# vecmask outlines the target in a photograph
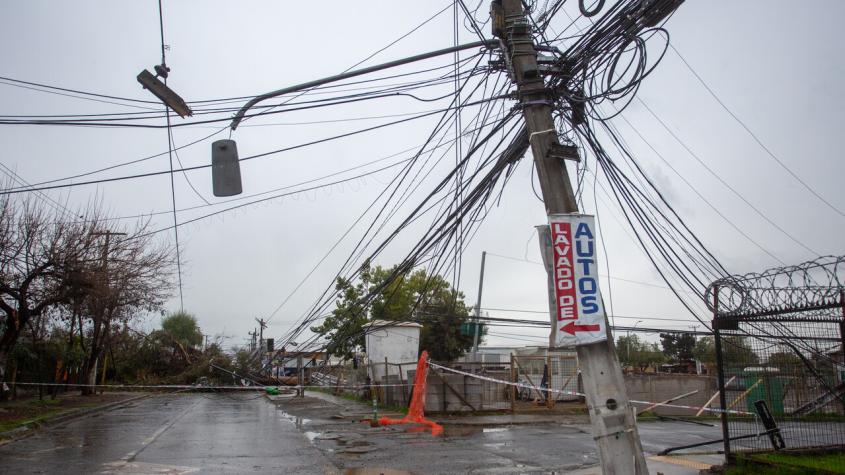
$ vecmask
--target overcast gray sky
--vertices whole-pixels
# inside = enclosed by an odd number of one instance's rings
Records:
[[[641,99],[685,145],[675,139],[641,103],[635,101],[615,124],[640,163],[695,232],[732,273],[745,273],[779,265],[762,247],[785,263],[797,263],[822,254],[842,254],[843,216],[820,202],[774,161],[714,99],[671,50],[638,92]],[[838,210],[845,210],[840,139],[844,56],[839,31],[845,3],[837,1],[689,1],[685,2],[668,23],[672,44],[723,101],[777,157]],[[343,71],[396,39],[450,4],[446,1],[360,2],[186,1],[164,1],[164,24],[171,87],[189,101],[254,95]],[[391,170],[340,185],[267,202],[180,227],[185,309],[196,315],[205,333],[230,336],[229,344],[242,344],[256,317],[268,318],[391,178]],[[161,62],[157,1],[3,1],[0,38],[5,46],[0,76],[110,95],[148,100],[153,97],[134,80],[138,72]],[[546,285],[533,226],[546,222],[543,205],[532,194],[530,157],[525,158],[509,183],[499,206],[491,211],[475,239],[464,249],[461,284],[469,302],[475,303],[481,251],[489,251],[482,308],[545,311]],[[164,129],[76,128],[0,124],[1,162],[32,183],[58,178],[160,153],[168,148]],[[602,288],[621,324],[681,328],[696,324],[663,285],[635,243],[610,198],[598,189],[598,213],[602,222],[611,279]],[[243,163],[244,193],[260,193],[356,166],[421,144],[435,122],[424,120]],[[384,119],[312,124],[308,122],[389,115],[442,107],[403,98],[273,116],[247,123],[233,134],[243,157],[381,123]],[[75,207],[94,198],[102,201],[112,216],[129,216],[170,210],[170,180],[163,176],[52,191],[48,194]],[[136,110],[123,105],[90,101],[0,84],[1,115],[118,113]],[[271,319],[269,333],[278,337],[315,301],[347,256],[359,226]],[[364,63],[373,64],[453,45],[451,7],[421,29]],[[489,344],[508,345],[545,342],[542,329],[499,329],[488,338]],[[94,176],[98,178],[166,170],[167,155]],[[209,164],[211,138],[179,152],[183,166]],[[174,142],[180,146],[214,133],[222,124],[174,128]],[[177,209],[204,204],[180,173],[176,177]],[[400,237],[377,262],[389,267],[403,256],[414,235]],[[207,169],[187,175],[204,199],[216,204]],[[686,182],[760,245],[755,245],[732,229]],[[753,210],[694,159],[689,150],[760,211]],[[544,315],[490,309],[490,316],[547,319]],[[179,213],[179,222],[216,210],[219,206]],[[172,216],[153,215],[153,229],[172,225]],[[556,32],[571,22],[562,11],[551,24]],[[629,126],[628,121],[672,166],[673,172]],[[597,212],[591,193],[585,193],[585,212]],[[799,245],[761,217],[762,213],[804,245]],[[451,56],[423,63],[428,67],[447,65]],[[477,39],[468,29],[460,30],[462,43]],[[159,315],[147,315],[145,326],[158,326]],[[575,17],[578,3],[571,1],[564,10]],[[167,304],[170,311],[179,309],[178,295]],[[478,11],[480,18],[489,8],[485,0]]]

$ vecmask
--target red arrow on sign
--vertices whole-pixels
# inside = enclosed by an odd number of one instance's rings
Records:
[[[560,330],[568,333],[572,335],[579,331],[600,331],[602,327],[598,324],[576,325],[573,321],[561,327]]]

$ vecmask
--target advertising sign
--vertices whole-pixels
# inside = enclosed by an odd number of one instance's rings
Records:
[[[555,305],[557,311],[556,346],[567,346],[588,344],[606,340],[605,314],[599,287],[598,265],[597,261],[594,217],[585,215],[553,215],[549,217],[553,250],[553,277]]]

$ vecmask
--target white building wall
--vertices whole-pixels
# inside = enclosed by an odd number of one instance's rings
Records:
[[[420,326],[412,323],[403,323],[383,327],[376,322],[377,329],[366,335],[366,350],[370,365],[370,375],[376,382],[380,382],[385,376],[385,358],[391,363],[407,363],[402,366],[402,378],[407,380],[407,371],[415,369],[415,365],[418,359]],[[392,364],[387,366],[387,375],[399,375],[399,367]]]

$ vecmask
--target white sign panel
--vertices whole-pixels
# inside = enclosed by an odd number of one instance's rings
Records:
[[[553,250],[553,275],[557,320],[555,341],[557,346],[583,345],[606,340],[606,322],[599,285],[598,267],[596,253],[595,224],[593,216],[579,215],[553,215],[549,217]]]

